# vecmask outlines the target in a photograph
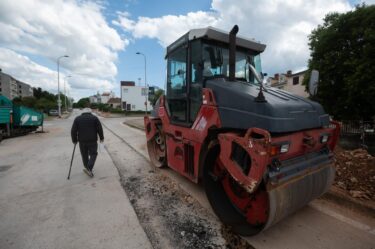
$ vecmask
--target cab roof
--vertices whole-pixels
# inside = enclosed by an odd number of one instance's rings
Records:
[[[203,39],[219,41],[225,43],[229,43],[229,32],[228,32],[209,26],[209,27],[197,29],[193,29],[189,31],[167,47],[166,56],[175,49],[188,42],[188,41],[203,38]],[[254,40],[239,36],[236,36],[236,46],[252,50],[260,53],[264,51],[266,47],[266,45],[258,42]]]

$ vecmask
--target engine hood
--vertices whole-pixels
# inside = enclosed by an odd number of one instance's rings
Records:
[[[228,81],[223,78],[211,79],[206,81],[206,87],[212,89],[215,96],[223,128],[247,129],[251,127],[257,127],[267,130],[272,133],[279,133],[296,131],[320,127],[329,125],[329,115],[325,113],[321,105],[318,103],[276,88],[266,88],[263,92],[267,102],[256,102],[255,100],[259,91],[259,86],[236,81],[232,82]]]

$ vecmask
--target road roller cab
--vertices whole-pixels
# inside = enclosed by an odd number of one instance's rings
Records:
[[[228,33],[210,27],[192,30],[167,47],[166,55],[167,63],[167,92],[157,102],[151,115],[145,117],[145,126],[149,156],[153,164],[157,167],[168,166],[195,183],[202,182],[211,205],[218,217],[236,232],[245,235],[253,235],[274,224],[328,190],[334,179],[334,169],[332,164],[333,150],[337,142],[339,130],[338,122],[330,121],[320,104],[278,89],[263,86],[260,55],[266,46],[256,41],[237,36],[238,27],[236,26]]]

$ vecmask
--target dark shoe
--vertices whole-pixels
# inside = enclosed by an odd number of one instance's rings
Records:
[[[92,172],[89,170],[85,168],[83,170],[84,174],[85,172],[88,176],[93,177],[94,176]]]

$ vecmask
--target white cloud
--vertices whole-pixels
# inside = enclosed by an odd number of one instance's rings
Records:
[[[34,87],[41,87],[50,91],[57,92],[57,73],[32,61],[27,57],[19,54],[11,50],[4,48],[0,48],[0,67],[4,73],[11,75],[17,79],[29,83]]]
[[[40,65],[32,61],[28,57],[15,52],[9,49],[4,48],[0,48],[0,67],[4,73],[11,75],[17,79],[29,84],[33,87],[40,87],[53,93],[57,93],[58,84],[57,81],[57,72],[46,67]],[[66,90],[70,92],[76,100],[81,97],[90,95],[94,93],[99,89],[102,91],[112,89],[113,87],[111,82],[107,80],[85,75],[73,74],[71,78],[64,78],[68,75],[60,72],[60,91],[64,92],[64,80],[66,83]],[[83,91],[88,92],[88,95],[81,95],[78,93]],[[79,89],[79,92],[75,91]]]
[[[118,20],[114,21],[113,20],[113,24],[120,26],[127,32],[131,32],[134,38],[153,38],[157,39],[161,45],[165,47],[176,39],[181,36],[189,30],[195,28],[200,28],[203,24],[206,26],[212,26],[216,24],[219,19],[214,12],[207,12],[199,11],[197,12],[191,12],[186,15],[178,15],[180,16],[169,15],[163,16],[159,18],[139,17],[137,21],[131,20],[129,15],[119,14]]]
[[[121,38],[117,31],[108,25],[101,11],[103,7],[95,3],[85,1],[73,0],[66,1],[62,0],[47,1],[37,0],[19,0],[15,1],[0,1],[0,29],[2,33],[0,37],[0,45],[4,47],[20,53],[26,53],[47,58],[54,63],[59,56],[68,54],[69,58],[61,60],[61,65],[73,73],[79,72],[84,74],[86,78],[79,81],[72,78],[72,87],[93,89],[96,93],[97,87],[101,86],[111,89],[117,72],[116,64],[118,52],[124,49],[129,43],[128,39]],[[43,78],[43,71],[48,79],[53,71],[41,66],[38,67],[26,57],[22,57],[23,62],[28,65],[27,69],[40,75],[39,82],[45,83],[42,87],[50,87],[50,81]],[[18,67],[13,64],[15,76],[27,82],[27,75]],[[9,51],[2,50],[3,55],[9,55]],[[4,62],[0,61],[1,67]]]
[[[228,29],[235,24],[239,24],[240,28],[240,34],[250,37],[253,37],[268,45],[263,55],[263,65],[264,71],[269,73],[284,72],[289,69],[295,70],[302,67],[307,66],[307,62],[310,52],[308,48],[308,36],[313,28],[324,21],[321,21],[327,13],[334,12],[345,12],[351,9],[350,4],[344,0],[316,0],[312,1],[292,0],[273,0],[266,3],[263,1],[245,1],[238,0],[234,1],[224,0],[213,0],[212,4],[212,8],[222,14],[220,22],[218,24]],[[230,5],[239,6],[241,7],[231,12]],[[237,14],[238,11],[243,14]]]
[[[305,67],[310,53],[308,47],[308,36],[313,28],[320,24],[327,13],[334,12],[346,12],[352,8],[348,2],[344,0],[316,0],[312,1],[292,0],[251,1],[245,0],[212,0],[211,11],[206,12],[200,11],[177,16],[169,15],[156,18],[140,17],[136,20],[132,20],[129,15],[119,15],[117,20],[112,23],[121,26],[126,32],[131,32],[134,38],[155,38],[164,47],[171,43],[192,28],[199,28],[208,26],[212,26],[228,31],[232,28],[234,24],[238,24],[240,28],[239,34],[243,36],[253,38],[267,44],[267,48],[263,55],[263,65],[264,71],[270,73],[281,72],[291,69],[295,70]]]

